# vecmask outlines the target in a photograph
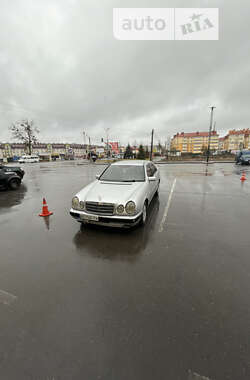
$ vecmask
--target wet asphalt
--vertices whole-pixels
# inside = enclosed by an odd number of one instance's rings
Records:
[[[189,380],[193,379],[230,380],[250,379],[250,168],[246,167],[247,179],[243,185],[240,180],[242,168],[233,164],[211,164],[207,170],[204,164],[186,165],[159,165],[161,176],[160,194],[152,202],[147,225],[130,231],[81,226],[69,216],[71,199],[82,187],[92,181],[104,166],[84,165],[74,161],[34,164],[26,164],[23,184],[18,191],[0,191],[0,378],[6,380],[65,380],[153,380]],[[53,215],[47,219],[39,217],[44,196]],[[172,188],[171,201],[167,203]]]

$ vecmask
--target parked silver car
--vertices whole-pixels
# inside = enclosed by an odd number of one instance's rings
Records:
[[[145,224],[147,219],[147,213],[148,207],[155,194],[158,192],[160,181],[159,169],[150,161],[142,161],[138,160],[132,161],[128,160],[114,163],[108,166],[101,175],[96,176],[96,180],[85,187],[72,198],[72,207],[70,211],[71,216],[79,222],[86,223],[96,224],[114,227],[131,227],[140,223]]]

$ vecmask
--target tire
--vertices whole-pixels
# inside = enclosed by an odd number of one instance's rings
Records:
[[[148,206],[146,201],[145,201],[143,206],[143,210],[140,223],[141,225],[145,225],[147,221],[147,214]]]
[[[13,178],[15,179],[11,179],[8,184],[8,186],[11,190],[15,190],[18,189],[21,183],[21,181],[18,181],[20,180]]]

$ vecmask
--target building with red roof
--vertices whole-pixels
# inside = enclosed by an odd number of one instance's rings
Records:
[[[200,153],[208,147],[209,136],[209,132],[200,132],[196,132],[186,133],[182,132],[174,135],[171,141],[171,150],[178,151],[184,153]],[[215,151],[218,150],[219,142],[219,136],[216,131],[212,131],[210,138],[210,149]]]
[[[250,147],[250,143],[249,139],[250,133],[250,129],[248,128],[249,129],[234,130],[230,130],[226,136],[225,137],[224,146],[224,150],[231,151],[243,149],[249,149]]]

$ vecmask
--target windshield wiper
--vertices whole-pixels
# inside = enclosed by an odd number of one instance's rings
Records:
[[[128,180],[114,180],[102,179],[100,178],[101,181],[112,182],[144,182],[144,180],[134,180],[136,179]]]
[[[120,182],[136,182],[136,180],[134,179],[132,180],[123,180]]]

